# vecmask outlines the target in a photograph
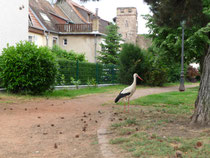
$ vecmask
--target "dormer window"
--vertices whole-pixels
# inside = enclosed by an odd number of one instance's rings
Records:
[[[33,23],[30,15],[28,15],[29,20],[28,23],[29,21],[29,26],[33,26]]]
[[[45,21],[50,21],[50,20],[46,14],[44,13],[40,13],[40,14]]]

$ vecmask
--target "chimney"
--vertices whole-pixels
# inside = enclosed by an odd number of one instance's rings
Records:
[[[93,21],[93,31],[95,32],[99,32],[99,20],[100,18],[98,16],[98,8],[96,8],[95,18],[94,16]]]

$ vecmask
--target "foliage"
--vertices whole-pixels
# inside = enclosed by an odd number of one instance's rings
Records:
[[[195,68],[191,66],[189,66],[187,70],[187,79],[192,82],[196,82],[197,81],[196,78],[198,78],[200,76],[199,71]]]
[[[2,65],[3,61],[2,56],[0,56],[0,73],[2,70]],[[2,79],[1,78],[1,74],[0,76],[0,88],[3,87]]]
[[[150,5],[150,8],[153,14],[154,20],[155,18],[155,23],[160,26],[169,26],[170,28],[175,27],[175,28],[179,27],[181,21],[184,20],[186,21],[186,25],[189,27],[197,25],[201,26],[205,26],[209,21],[209,17],[205,14],[204,13],[209,11],[209,0],[183,0],[175,1],[157,0],[144,0],[146,3]],[[202,9],[205,8],[205,10]]]
[[[150,30],[150,34],[149,36],[152,40],[153,41],[153,45],[152,46],[155,53],[154,55],[158,55],[166,64],[176,63],[180,63],[181,55],[182,30],[181,26],[180,26],[176,28],[172,28],[165,26],[158,26],[155,22],[154,17],[148,15],[144,17],[148,21],[147,26]],[[201,61],[205,53],[207,43],[209,43],[210,42],[207,34],[207,27],[206,29],[202,28],[202,29],[196,26],[194,26],[190,28],[185,28],[185,43],[184,41],[185,50],[184,48],[185,57],[184,59],[187,64],[194,62],[198,62],[197,63]]]
[[[75,80],[72,76],[71,78],[71,83],[75,85],[77,90],[78,88],[79,90],[79,84],[80,86],[81,82],[80,80]]]
[[[137,46],[133,44],[123,44],[122,47],[119,58],[119,77],[120,83],[127,84],[128,84],[132,83],[133,79],[133,74],[136,73],[138,73],[144,80],[144,75],[147,70],[148,66],[146,61],[145,63],[145,56],[143,51]]]
[[[97,83],[95,79],[94,78],[90,79],[88,77],[87,84],[90,89],[91,86],[96,87],[97,87]]]
[[[116,77],[115,76],[117,71],[113,65],[105,65],[97,63],[78,62],[72,61],[65,59],[58,59],[59,69],[59,73],[56,78],[57,83],[61,85],[62,79],[62,74],[64,77],[65,81],[63,82],[65,85],[72,84],[70,78],[72,77],[76,79],[77,80],[79,79],[81,82],[81,84],[85,84],[89,81],[87,80],[94,78],[97,84],[98,83],[116,83],[117,81]]]
[[[184,44],[185,48],[185,63],[189,64],[193,62],[200,63],[202,71],[202,66],[203,60],[208,48],[208,44],[210,43],[209,36],[208,32],[210,31],[210,24],[208,24],[209,20],[208,19],[209,15],[203,14],[202,10],[204,6],[205,11],[203,12],[208,12],[206,8],[208,8],[209,4],[205,3],[200,0],[194,0],[190,1],[186,0],[179,1],[149,0],[144,0],[151,6],[151,11],[153,12],[153,16],[147,15],[144,18],[148,21],[147,26],[150,30],[150,36],[153,41],[153,47],[155,51],[167,64],[174,63],[178,63],[180,59],[181,51],[181,44],[182,38],[181,40],[182,28],[180,22],[184,20],[186,21],[185,30],[185,40]],[[181,10],[175,14],[175,10]]]
[[[72,61],[76,61],[77,60],[81,62],[85,62],[86,61],[85,59],[85,55],[83,54],[79,54],[73,51],[74,50],[68,51],[64,50],[57,45],[54,45],[51,50],[56,56],[58,58],[62,58],[67,59]]]
[[[3,62],[2,62],[0,75],[2,79],[4,87],[9,91],[16,93],[27,93],[38,94],[50,89],[54,84],[57,70],[57,66],[54,55],[52,53],[47,47],[38,47],[34,44],[29,42],[21,42],[14,46],[7,46],[3,51],[2,58]]]
[[[117,31],[118,31],[118,26],[115,24],[110,24],[112,25],[108,25],[106,29],[107,29],[107,34],[108,35],[104,36],[105,42],[105,44],[101,43],[101,49],[103,49],[99,52],[100,54],[100,56],[98,56],[98,60],[104,64],[117,64],[118,60],[118,59],[120,48],[121,35],[119,35]]]

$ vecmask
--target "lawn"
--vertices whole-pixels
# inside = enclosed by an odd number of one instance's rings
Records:
[[[167,157],[174,157],[180,154],[182,157],[203,158],[207,158],[210,154],[210,127],[194,127],[189,125],[190,120],[190,116],[192,115],[194,107],[194,102],[196,98],[198,92],[198,88],[191,88],[183,92],[171,92],[152,95],[147,96],[139,98],[130,102],[133,105],[130,109],[130,113],[123,113],[122,108],[116,107],[111,119],[113,123],[110,128],[113,134],[110,143],[114,145],[118,148],[124,149],[126,152],[130,153],[131,157],[160,157],[158,158]]]

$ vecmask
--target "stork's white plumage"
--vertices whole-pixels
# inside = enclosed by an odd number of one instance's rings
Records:
[[[137,76],[140,80],[144,81],[143,80],[137,73],[134,73],[133,78],[133,83],[128,87],[122,90],[116,98],[115,101],[116,104],[121,98],[126,98],[128,101],[128,112],[129,110],[129,100],[130,98],[134,93],[136,89],[136,78]],[[124,105],[124,113],[125,111],[125,106],[126,102]]]

